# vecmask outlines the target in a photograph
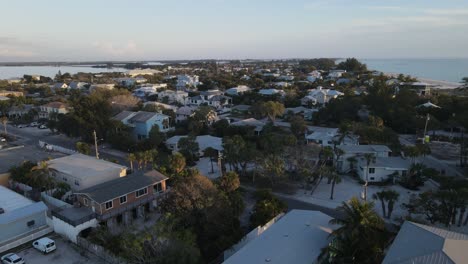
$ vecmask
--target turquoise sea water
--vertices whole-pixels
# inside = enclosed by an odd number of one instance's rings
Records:
[[[366,64],[369,69],[390,73],[401,73],[408,75],[429,79],[454,82],[460,82],[463,77],[468,77],[468,58],[461,59],[360,59],[360,61]]]
[[[88,66],[62,66],[58,67],[54,66],[0,66],[0,79],[5,79],[23,77],[23,75],[40,75],[53,78],[58,72],[60,70],[62,74],[67,72],[71,74],[75,74],[79,72],[93,73],[108,72],[121,72],[126,70],[122,68],[110,68],[112,69],[104,68],[95,68]]]

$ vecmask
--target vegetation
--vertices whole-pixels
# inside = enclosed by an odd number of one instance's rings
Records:
[[[251,226],[253,228],[264,225],[279,214],[285,212],[287,208],[286,204],[273,195],[270,190],[266,189],[261,190],[256,190],[255,196],[257,200],[252,214],[250,218]]]

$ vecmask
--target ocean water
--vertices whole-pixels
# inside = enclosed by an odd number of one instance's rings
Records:
[[[406,75],[435,80],[454,82],[461,82],[463,77],[468,77],[468,58],[461,59],[358,59],[367,65],[368,69],[376,70],[389,73],[402,73]]]
[[[27,75],[40,75],[53,78],[58,72],[60,70],[62,74],[67,72],[71,74],[75,74],[79,72],[93,73],[108,72],[122,72],[127,70],[120,68],[110,68],[112,69],[104,68],[95,68],[88,66],[0,66],[0,79],[5,79],[21,77],[26,74]]]

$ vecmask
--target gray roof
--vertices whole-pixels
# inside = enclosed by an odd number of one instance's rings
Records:
[[[347,153],[366,153],[385,152],[391,152],[390,148],[384,145],[340,145],[338,147]]]
[[[82,194],[87,195],[91,199],[99,203],[103,203],[116,198],[132,192],[143,188],[168,179],[168,178],[156,170],[145,172],[136,172],[127,176],[99,184],[89,188],[80,191],[75,194]]]
[[[134,116],[129,119],[129,122],[133,123],[136,122],[145,122],[152,118],[156,115],[158,115],[158,113],[154,112],[139,111],[139,112],[134,115]]]
[[[404,159],[400,157],[376,157],[374,162],[370,164],[370,167],[375,168],[385,168],[398,169],[407,170],[409,169],[411,165],[411,161],[407,159]],[[359,162],[365,166],[366,162],[365,158],[361,158],[360,160],[359,158]]]
[[[130,116],[134,114],[134,112],[130,111],[123,111],[121,112],[112,118],[115,120],[122,121],[124,120]]]
[[[383,264],[405,263],[412,264],[437,264],[468,263],[468,235],[450,231],[443,229],[406,221],[402,226],[397,236],[389,249],[385,258]]]

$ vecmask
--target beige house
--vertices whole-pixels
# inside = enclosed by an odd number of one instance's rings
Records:
[[[49,119],[52,113],[53,114],[64,114],[68,113],[68,108],[67,104],[60,102],[50,102],[50,103],[40,106],[39,117],[40,118]]]

